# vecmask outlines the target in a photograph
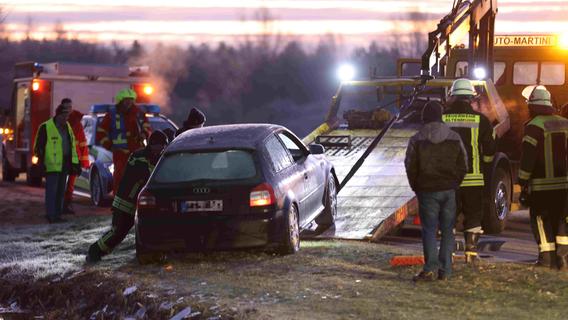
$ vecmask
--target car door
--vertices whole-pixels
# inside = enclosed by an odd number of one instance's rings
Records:
[[[292,157],[281,141],[277,137],[276,135],[271,134],[265,141],[265,145],[274,174],[276,185],[272,186],[276,189],[285,194],[291,191],[294,195],[298,204],[298,209],[300,217],[300,224],[304,213],[305,202],[304,173],[305,170],[294,162]]]
[[[310,220],[314,218],[314,215],[321,211],[323,205],[324,179],[322,176],[322,170],[318,168],[319,162],[309,152],[303,143],[292,134],[286,131],[282,131],[277,134],[279,138],[292,156],[295,164],[298,168],[302,170],[304,179],[303,183],[304,193],[304,197],[303,201],[304,205],[304,215],[303,219]]]

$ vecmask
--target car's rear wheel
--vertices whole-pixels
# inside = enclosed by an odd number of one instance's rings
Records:
[[[90,183],[90,191],[91,199],[92,203],[96,206],[103,207],[108,205],[108,200],[105,196],[105,191],[103,185],[102,180],[98,172],[99,171],[94,171],[91,178]]]
[[[330,173],[325,194],[325,207],[322,213],[316,218],[316,222],[318,225],[318,227],[329,227],[335,224],[337,213],[337,187],[333,175]]]
[[[285,221],[284,225],[285,229],[283,233],[283,238],[277,253],[284,254],[293,254],[299,251],[300,247],[300,235],[299,228],[298,213],[295,205],[291,204],[289,209],[285,217]]]
[[[139,238],[138,229],[135,234],[136,254],[136,258],[139,264],[143,265],[163,262],[166,258],[164,254],[160,252],[156,252],[150,251],[142,245]]]

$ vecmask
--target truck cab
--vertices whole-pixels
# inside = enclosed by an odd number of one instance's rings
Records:
[[[529,115],[526,100],[535,85],[543,85],[551,92],[554,106],[560,111],[561,106],[568,102],[568,36],[550,34],[548,35],[495,35],[494,47],[493,80],[498,92],[506,107],[511,119],[511,130],[499,145],[500,151],[504,152],[513,160],[517,162],[520,158],[520,148],[524,125],[529,119]],[[457,48],[447,64],[447,75],[458,78],[468,76],[468,50]]]

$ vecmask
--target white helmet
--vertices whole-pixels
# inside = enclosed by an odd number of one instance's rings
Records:
[[[541,105],[546,106],[553,107],[551,100],[551,93],[543,86],[536,86],[530,95],[527,101],[528,105]]]
[[[476,95],[476,92],[474,87],[472,83],[469,79],[461,78],[460,79],[456,79],[453,83],[450,90],[450,96],[465,96],[472,97]]]

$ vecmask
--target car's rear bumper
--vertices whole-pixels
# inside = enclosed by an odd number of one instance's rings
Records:
[[[243,248],[262,247],[278,243],[282,240],[283,218],[282,210],[261,214],[224,216],[216,215],[206,215],[182,216],[178,214],[165,214],[137,217],[136,222],[136,229],[139,245],[147,251],[177,251],[185,252],[238,249]]]

